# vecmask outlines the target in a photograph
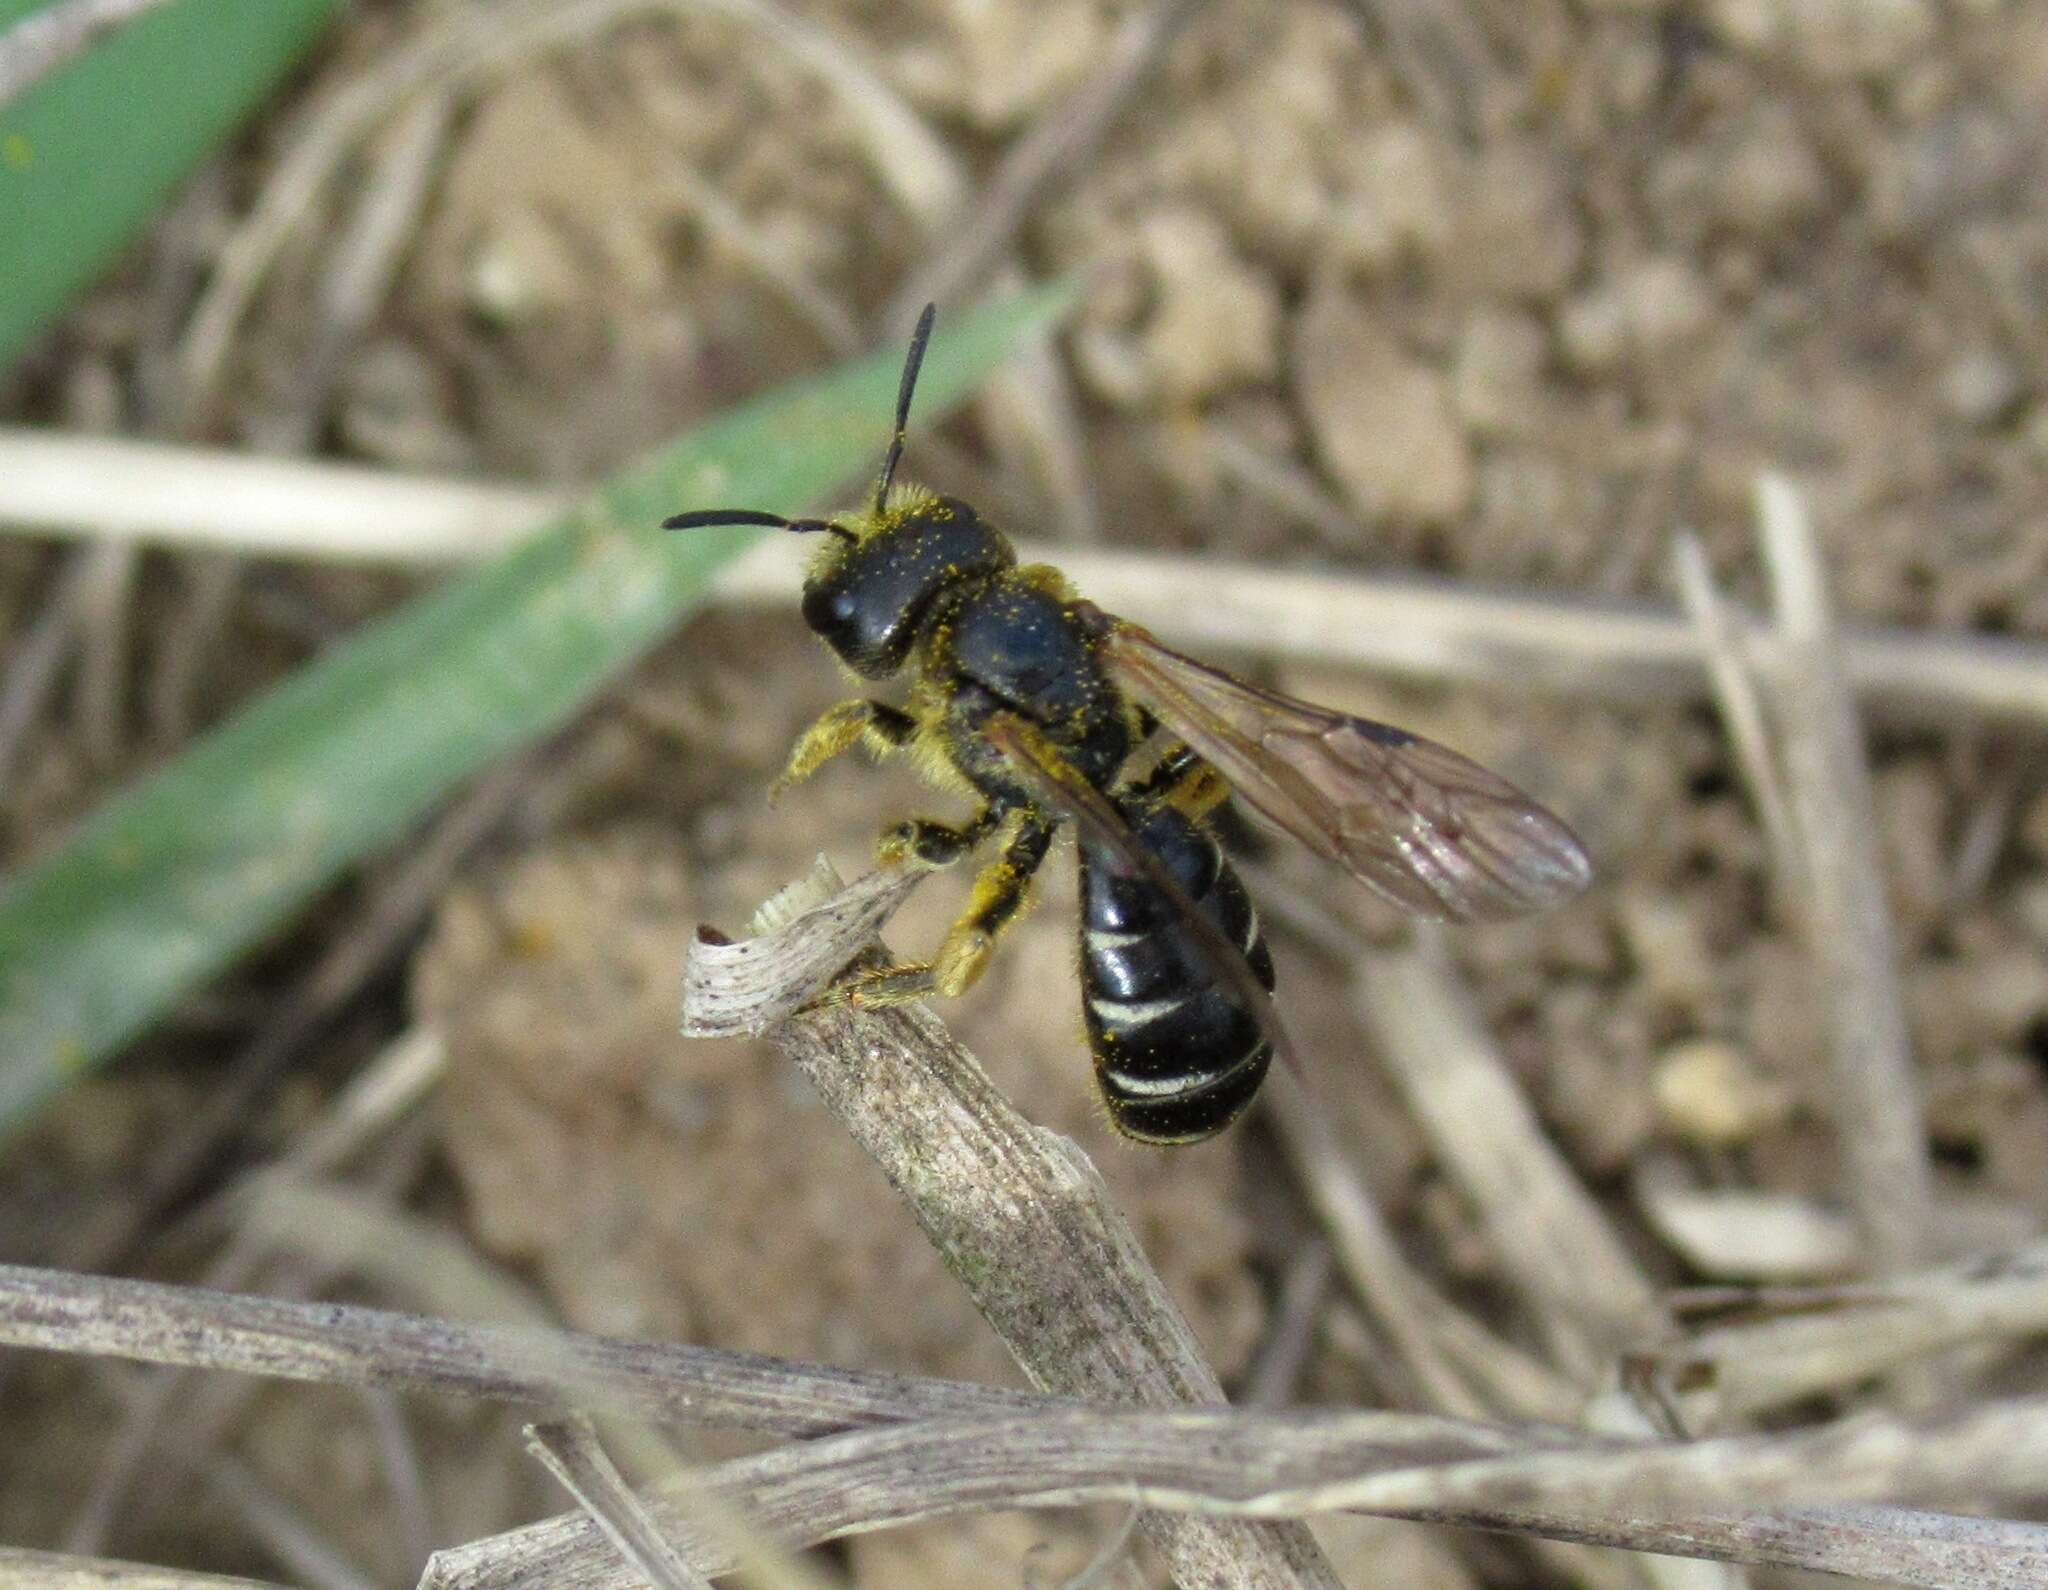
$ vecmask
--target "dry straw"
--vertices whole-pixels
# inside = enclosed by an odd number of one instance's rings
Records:
[[[2040,1526],[1874,1506],[1809,1506],[1822,1498],[1907,1494],[1988,1504],[2048,1487],[2048,1409],[2017,1400],[1940,1421],[1868,1417],[1779,1436],[1632,1443],[1549,1426],[1498,1426],[1405,1413],[1085,1410],[1010,1390],[823,1368],[731,1352],[469,1326],[407,1315],[0,1266],[0,1342],[350,1385],[383,1385],[818,1437],[692,1474],[692,1482],[784,1540],[810,1541],[979,1508],[1142,1498],[1148,1505],[1268,1517],[1347,1507],[1566,1539],[1969,1590],[2037,1584],[2048,1565],[2048,1532]],[[423,1582],[432,1586],[626,1586],[630,1574],[595,1526],[578,1513],[441,1553]],[[706,1575],[732,1566],[714,1547],[683,1541],[684,1559]],[[657,1499],[652,1515],[669,1524],[675,1510]]]
[[[1439,682],[1468,681],[1594,700],[1631,702],[1704,699],[1714,650],[1685,613],[1655,603],[1596,600],[1411,577],[1370,577],[1061,546],[1056,560],[1094,600],[1190,646],[1251,649],[1275,657],[1380,669]],[[0,427],[0,526],[55,535],[132,537],[174,546],[346,561],[454,562],[497,552],[546,519],[560,499],[528,489],[411,476],[370,469]],[[1843,678],[1859,700],[1893,718],[1951,726],[1959,717],[2048,724],[2048,647],[2027,640],[1842,625],[1835,631]],[[802,549],[770,541],[724,571],[715,587],[726,602],[787,607],[798,580]],[[1720,620],[1741,644],[1753,647],[1768,630],[1761,620],[1726,603]],[[1018,549],[1026,558],[1052,557],[1055,549],[1027,542]],[[121,478],[123,491],[109,494],[97,483]]]
[[[845,890],[822,860],[816,873],[763,908],[757,937],[741,944],[696,944],[685,973],[684,1032],[729,1032],[733,1023],[764,1034],[800,1071],[902,1196],[976,1306],[1039,1388],[1107,1404],[1169,1405],[1222,1403],[1221,1385],[1085,1154],[1070,1140],[1032,1125],[1014,1110],[931,1013],[918,1004],[877,1011],[834,1005],[788,1013],[817,994],[874,939],[878,900],[885,911],[906,896],[916,876],[886,873]],[[1298,1527],[1150,1514],[1139,1523],[1184,1584],[1336,1585],[1311,1537]]]
[[[370,1385],[624,1414],[655,1422],[718,1425],[817,1438],[694,1473],[691,1485],[742,1509],[753,1526],[796,1543],[981,1508],[1143,1498],[1150,1506],[1267,1516],[1348,1508],[1667,1553],[1852,1574],[1899,1584],[2009,1590],[2038,1583],[2048,1559],[2048,1528],[1886,1507],[1777,1505],[1895,1493],[1992,1503],[2048,1486],[2048,1410],[2036,1402],[1998,1403],[1952,1419],[1915,1422],[1868,1415],[1802,1433],[1705,1441],[1629,1442],[1546,1425],[1492,1425],[1420,1415],[1315,1411],[1274,1414],[1224,1409],[1120,1412],[959,1383],[857,1372],[713,1350],[458,1324],[379,1311],[0,1266],[0,1343],[343,1385]],[[630,1574],[589,1519],[573,1514],[440,1553],[423,1583],[443,1587],[625,1586]],[[1989,1291],[1982,1307],[1950,1325],[1988,1337],[2024,1329],[2039,1313],[2031,1289]],[[684,1539],[677,1547],[700,1574],[732,1566],[715,1547]],[[2016,1260],[2010,1283],[2026,1289],[2033,1263]],[[1929,1276],[1916,1291],[1938,1297],[1947,1278]],[[658,1499],[653,1516],[689,1527]],[[118,1585],[111,1577],[50,1581]]]
[[[1356,975],[1377,1042],[1444,1165],[1479,1217],[1548,1353],[1531,1358],[1444,1298],[1408,1265],[1324,1119],[1280,1078],[1277,1122],[1348,1278],[1421,1401],[1467,1416],[1234,1411],[1080,1149],[1021,1120],[929,1012],[806,1005],[873,938],[918,877],[884,872],[842,890],[822,876],[749,941],[701,943],[689,971],[690,1029],[763,1032],[804,1074],[891,1179],[1040,1395],[559,1333],[480,1330],[406,1316],[25,1270],[0,1270],[0,1342],[379,1389],[422,1389],[674,1426],[722,1424],[795,1439],[765,1454],[692,1470],[673,1491],[635,1501],[586,1430],[546,1425],[534,1437],[587,1510],[440,1553],[422,1581],[431,1586],[696,1585],[747,1555],[707,1515],[792,1544],[986,1508],[1128,1501],[1183,1583],[1227,1586],[1335,1583],[1299,1518],[1340,1508],[1734,1563],[1799,1567],[1925,1586],[2019,1586],[2043,1579],[2048,1530],[1861,1503],[1884,1497],[1991,1505],[2048,1490],[2048,1405],[1983,1403],[1918,1421],[1871,1412],[1783,1434],[1693,1440],[1577,1429],[1575,1399],[1619,1350],[1674,1418],[1721,1424],[1856,1384],[1961,1344],[1992,1354],[2045,1327],[2038,1253],[1811,1298],[1754,1294],[1762,1315],[1682,1335],[1534,1124],[1441,957],[1425,948],[1379,958]],[[1836,1051],[1846,1133],[1861,1151],[1850,1191],[1885,1268],[1906,1264],[1924,1239],[1925,1197],[1890,1173],[1918,1140],[1896,1024],[1861,1021],[1896,993],[1887,944],[1841,926],[1883,922],[1869,849],[1815,841],[1869,825],[1850,689],[1893,708],[2048,716],[2048,662],[2035,647],[1837,629],[1828,621],[1797,499],[1771,486],[1764,514],[1781,618],[1773,630],[1718,601],[1697,556],[1681,567],[1693,621],[1659,612],[1421,585],[1208,569],[1082,552],[1062,560],[1095,595],[1142,620],[1195,616],[1198,644],[1293,645],[1295,654],[1613,695],[1716,694],[1728,714],[1788,892],[1806,902],[1816,947],[1839,954]],[[512,533],[544,506],[524,496],[81,441],[51,469],[14,473],[16,495],[75,469],[81,447],[140,466],[118,534],[161,532],[194,474],[224,485],[193,532],[251,545],[307,501],[310,475],[356,497],[345,518],[419,527],[450,557]],[[119,1564],[13,1553],[1,1565],[21,1584],[133,1584]],[[775,547],[733,574],[735,600],[784,599],[792,575]],[[266,1500],[216,1463],[207,1477],[254,1519]],[[321,1544],[276,1522],[276,1547],[312,1561]],[[0,435],[0,456],[36,463],[37,440]],[[388,511],[363,515],[361,492],[380,493]],[[163,1573],[167,1587],[223,1582]]]

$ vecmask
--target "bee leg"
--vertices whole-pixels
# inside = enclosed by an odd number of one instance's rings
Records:
[[[978,874],[968,907],[948,931],[932,961],[863,970],[830,990],[820,1002],[883,1006],[933,996],[952,997],[968,989],[984,972],[999,934],[1013,920],[1028,897],[1031,880],[1049,849],[1054,825],[1039,813],[1017,812],[1007,820],[1009,838],[1002,855]]]
[[[955,826],[928,819],[912,819],[885,830],[876,843],[877,860],[885,865],[915,860],[933,868],[951,865],[983,841],[1001,823],[1006,810],[990,803],[963,825]]]
[[[917,730],[916,718],[882,701],[859,699],[839,703],[828,710],[800,736],[783,771],[769,788],[771,802],[790,786],[809,776],[826,762],[865,741],[877,755],[907,745]]]

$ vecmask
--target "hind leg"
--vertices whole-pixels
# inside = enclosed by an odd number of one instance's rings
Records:
[[[1150,772],[1121,792],[1121,797],[1144,802],[1158,801],[1177,808],[1190,817],[1200,818],[1222,803],[1229,793],[1228,786],[1216,769],[1186,744],[1179,744],[1170,749]]]

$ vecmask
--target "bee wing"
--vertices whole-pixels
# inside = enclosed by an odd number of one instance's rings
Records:
[[[1502,778],[1446,747],[1386,724],[1338,713],[1242,681],[1171,650],[1138,626],[1114,620],[1102,642],[1103,657],[1117,683],[1222,773],[1251,807],[1400,907],[1421,916],[1459,920],[1507,918],[1545,908],[1581,891],[1591,879],[1591,863],[1577,838],[1563,822]]]
[[[1275,1056],[1294,1069],[1296,1052],[1279,1016],[1270,991],[1259,981],[1244,953],[1195,904],[1177,878],[1138,838],[1114,803],[1072,768],[1030,723],[1006,712],[992,718],[984,731],[1048,807],[1071,818],[1086,836],[1110,849],[1163,894],[1229,989],[1257,1021]]]

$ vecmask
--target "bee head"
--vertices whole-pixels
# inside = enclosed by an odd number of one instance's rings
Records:
[[[856,672],[867,678],[886,677],[902,666],[934,601],[948,585],[1013,566],[1017,559],[1006,538],[964,501],[920,491],[904,491],[891,500],[887,508],[844,527],[846,533],[820,549],[805,582],[801,608],[806,622]]]
[[[758,524],[827,538],[810,564],[801,607],[807,622],[850,667],[866,678],[884,677],[902,666],[933,599],[948,583],[1012,566],[1016,558],[1006,539],[964,502],[912,487],[892,488],[904,446],[910,404],[935,316],[935,306],[927,304],[914,330],[900,381],[893,436],[868,510],[834,519],[792,519],[762,510],[718,509],[686,512],[665,521],[664,528],[682,529],[725,524]]]

